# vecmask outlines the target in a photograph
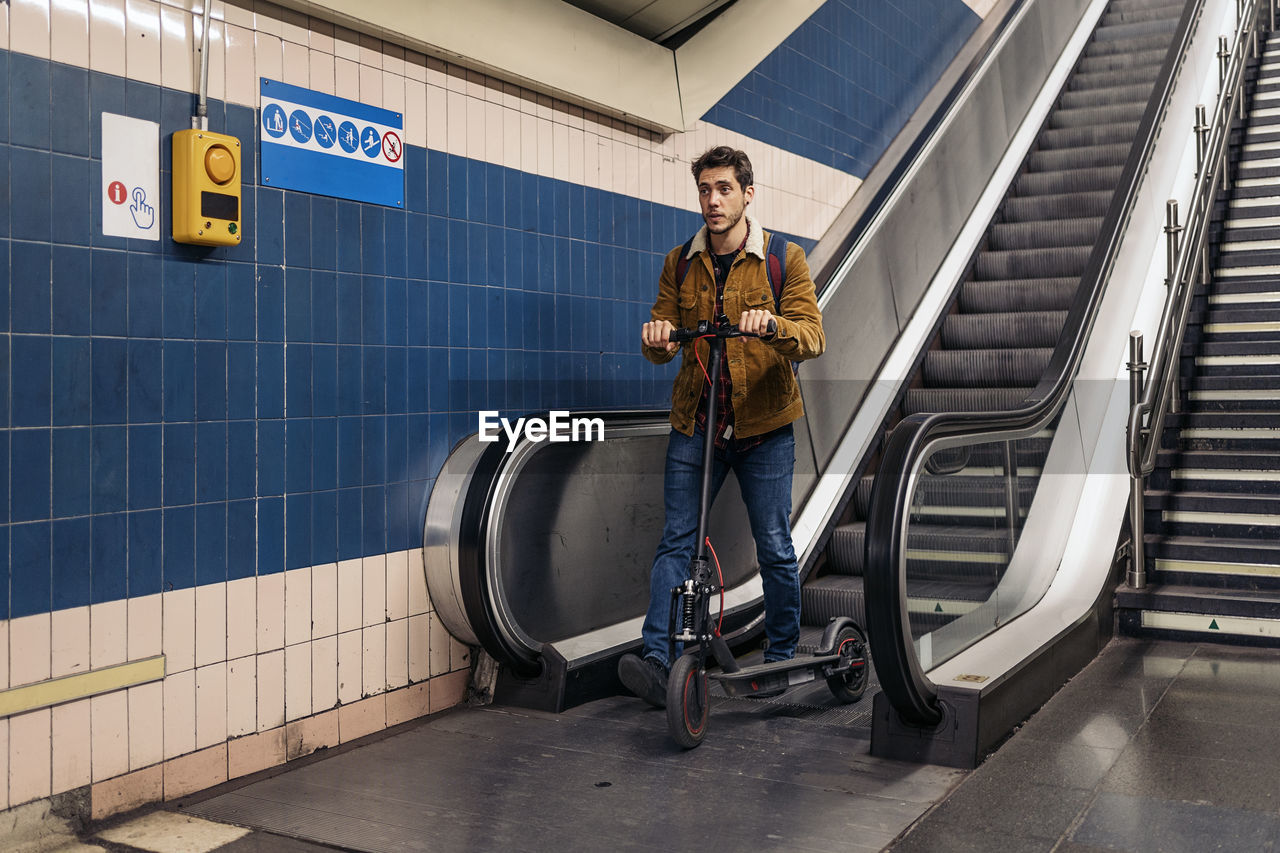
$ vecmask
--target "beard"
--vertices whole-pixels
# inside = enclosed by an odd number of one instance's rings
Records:
[[[710,234],[721,234],[726,233],[737,225],[741,220],[745,212],[745,207],[734,213],[727,213],[722,211],[720,214],[723,218],[719,226],[713,226],[708,216],[704,214],[704,221]]]

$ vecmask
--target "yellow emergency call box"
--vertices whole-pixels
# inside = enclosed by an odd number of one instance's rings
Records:
[[[241,142],[233,136],[202,130],[193,129],[174,132],[172,146],[173,174],[172,226],[174,242],[213,246],[238,245],[241,241]]]

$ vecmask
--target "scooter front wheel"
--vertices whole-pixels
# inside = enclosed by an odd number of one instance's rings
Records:
[[[699,665],[698,655],[686,654],[678,658],[671,670],[668,683],[666,708],[668,727],[675,742],[684,749],[697,747],[705,737],[709,716],[708,680],[705,668]]]
[[[861,630],[850,624],[840,629],[833,647],[833,653],[841,655],[840,670],[827,678],[828,687],[835,698],[841,702],[849,704],[858,702],[863,695],[867,686],[869,673],[869,663],[867,657],[867,640]]]

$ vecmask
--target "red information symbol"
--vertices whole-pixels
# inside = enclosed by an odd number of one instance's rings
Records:
[[[110,184],[108,188],[108,197],[114,204],[119,205],[123,204],[127,197],[127,191],[125,185],[119,181],[115,181]]]
[[[400,138],[393,131],[388,131],[382,136],[383,152],[388,161],[393,163],[398,161],[401,157],[402,153],[402,146]]]

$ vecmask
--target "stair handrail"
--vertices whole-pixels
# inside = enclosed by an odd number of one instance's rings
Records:
[[[1184,59],[1206,0],[1191,0],[1184,9],[1140,123],[1134,143],[1117,184],[1117,189],[1099,232],[1103,239],[1094,246],[1064,324],[1064,329],[1042,378],[1020,409],[911,414],[897,424],[886,440],[879,470],[872,493],[866,526],[865,589],[868,634],[881,689],[904,723],[923,728],[938,726],[944,718],[936,686],[925,676],[914,648],[907,611],[906,580],[906,533],[915,484],[925,456],[939,445],[977,444],[983,435],[990,441],[1033,432],[1053,420],[1067,401],[1126,230]],[[1253,8],[1259,0],[1244,0],[1244,6]],[[882,476],[887,472],[898,472],[894,478]]]
[[[1139,330],[1129,332],[1130,413],[1127,425],[1127,465],[1131,480],[1129,512],[1131,543],[1126,581],[1134,590],[1146,587],[1144,528],[1144,501],[1147,476],[1154,471],[1166,416],[1179,410],[1179,362],[1194,296],[1200,283],[1209,282],[1208,228],[1219,193],[1227,188],[1228,142],[1234,118],[1244,116],[1243,83],[1248,54],[1258,55],[1256,26],[1251,23],[1260,21],[1259,0],[1247,0],[1241,5],[1233,42],[1228,50],[1226,35],[1219,38],[1219,90],[1211,121],[1207,125],[1204,105],[1196,106],[1197,164],[1186,225],[1179,225],[1178,201],[1171,199],[1166,203],[1167,292],[1149,364],[1143,361],[1143,335]],[[1265,0],[1269,26],[1274,31],[1277,0]]]

